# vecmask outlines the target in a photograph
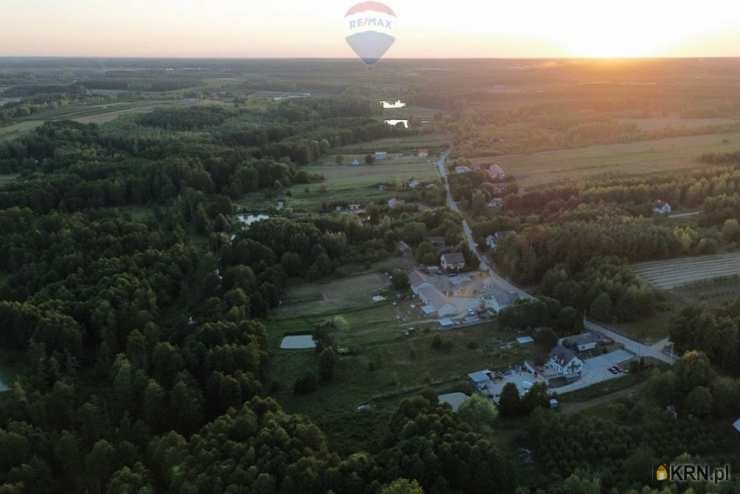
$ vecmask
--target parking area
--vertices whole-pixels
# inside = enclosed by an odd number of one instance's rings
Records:
[[[624,374],[610,372],[609,369],[626,362],[634,358],[633,354],[625,350],[618,350],[604,355],[584,360],[584,364],[582,376],[579,380],[567,385],[560,387],[550,389],[559,394],[563,394],[585,388],[601,382],[602,382],[620,377]]]

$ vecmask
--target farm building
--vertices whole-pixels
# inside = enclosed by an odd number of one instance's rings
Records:
[[[462,253],[448,253],[441,256],[441,267],[446,271],[459,271],[465,268],[465,259]]]
[[[417,150],[417,157],[421,158],[425,158],[429,157],[429,150],[427,149],[422,149],[424,148]]]
[[[375,151],[374,156],[375,161],[385,161],[387,158],[387,152],[376,152]]]
[[[602,342],[602,338],[594,333],[590,332],[585,333],[566,338],[562,342],[564,346],[580,353],[596,349]]]
[[[469,379],[472,384],[479,390],[483,390],[487,388],[488,384],[492,381],[494,376],[492,372],[486,369],[468,374]]]

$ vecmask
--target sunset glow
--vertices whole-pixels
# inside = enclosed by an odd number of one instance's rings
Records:
[[[70,0],[31,2],[20,0],[6,0],[3,11],[3,31],[0,35],[0,56],[74,56],[281,57],[349,57],[353,54],[344,41],[344,15],[355,2],[342,0],[311,2],[292,0],[275,3],[229,0],[210,2],[203,0],[132,0],[125,2],[106,0]],[[398,15],[398,41],[386,56],[390,58],[503,57],[640,57],[665,56],[740,56],[740,3],[720,0],[693,2],[658,0],[646,1],[626,0],[618,3],[578,0],[547,1],[530,0],[514,3],[501,3],[473,0],[460,4],[429,3],[418,0],[398,0],[386,2]]]

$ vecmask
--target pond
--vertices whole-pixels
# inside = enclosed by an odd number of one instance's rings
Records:
[[[250,226],[255,223],[266,220],[270,218],[270,216],[265,214],[242,214],[237,216],[237,218],[241,223],[247,225],[245,226]]]
[[[404,102],[399,99],[394,102],[383,101],[379,101],[384,109],[397,109],[404,108],[408,105]]]
[[[314,340],[312,335],[300,335],[286,336],[282,341],[280,347],[282,349],[294,350],[301,349],[312,349],[316,348],[316,344]]]
[[[385,124],[396,127],[400,125],[401,126],[407,129],[409,128],[409,120],[385,120]]]

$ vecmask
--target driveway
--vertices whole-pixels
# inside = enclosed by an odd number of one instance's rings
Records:
[[[618,378],[623,376],[623,374],[612,374],[608,369],[633,358],[634,354],[624,350],[618,350],[604,355],[584,360],[584,365],[582,377],[577,381],[568,385],[556,388],[551,388],[551,390],[559,394],[564,394],[588,387],[598,383]]]

